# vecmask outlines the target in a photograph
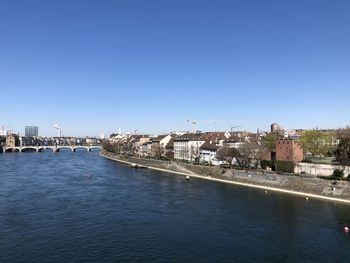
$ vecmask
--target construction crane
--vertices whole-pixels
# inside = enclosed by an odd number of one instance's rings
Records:
[[[193,131],[195,134],[196,130],[196,127],[198,123],[214,123],[214,124],[218,123],[218,121],[214,121],[198,120],[186,120],[186,122],[191,123],[193,127]]]
[[[53,127],[55,129],[58,131],[58,137],[62,137],[61,129],[58,124],[54,124]]]

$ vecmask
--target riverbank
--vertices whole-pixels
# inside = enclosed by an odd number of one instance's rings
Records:
[[[232,169],[225,169],[217,167],[213,167],[185,164],[149,159],[118,155],[103,150],[99,153],[102,157],[131,166],[133,164],[145,165],[150,169],[185,176],[219,182],[269,191],[291,194],[305,198],[309,200],[313,198],[317,199],[326,200],[350,204],[350,183],[345,181],[340,181],[333,185],[330,180],[325,180],[314,177],[305,177],[293,175],[285,175],[270,173],[264,173],[253,171],[244,171]]]

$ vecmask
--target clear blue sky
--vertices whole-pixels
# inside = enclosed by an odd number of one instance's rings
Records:
[[[136,129],[145,132],[155,132],[192,129],[185,119],[221,121],[216,124],[200,124],[198,128],[204,130],[227,130],[233,125],[241,125],[243,129],[255,131],[257,127],[267,130],[271,122],[277,122],[287,128],[335,128],[349,125],[350,76],[350,1],[292,0],[288,1],[274,0],[209,1],[205,0],[147,1],[27,1],[1,0],[0,5],[0,82],[1,96],[0,125],[8,125],[15,131],[24,133],[24,125],[38,125],[41,135],[55,135],[52,124],[59,123],[64,135],[97,135],[102,132],[109,133],[120,127],[125,131]]]

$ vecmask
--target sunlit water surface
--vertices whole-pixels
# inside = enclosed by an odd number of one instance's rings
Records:
[[[265,194],[264,191],[194,179],[187,181],[182,177],[148,170],[136,170],[103,158],[96,152],[79,151],[75,153],[64,151],[59,153],[10,153],[0,154],[0,262],[184,262],[350,262],[350,244],[349,237],[343,230],[344,226],[350,225],[350,206],[325,201],[311,200],[307,202],[302,198],[289,195],[271,193]]]

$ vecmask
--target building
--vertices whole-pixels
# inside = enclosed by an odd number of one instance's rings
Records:
[[[98,139],[95,137],[87,137],[83,140],[85,140],[85,143],[89,145],[96,144],[98,143]]]
[[[151,139],[147,136],[140,135],[137,139],[134,144],[135,148],[135,154],[139,156],[147,156],[147,147],[148,143],[150,140]]]
[[[15,134],[9,134],[8,136],[7,134],[6,141],[6,147],[16,147],[20,146],[20,143],[19,136]]]
[[[200,134],[186,134],[179,136],[175,137],[174,142],[174,158],[179,160],[192,161],[199,161],[200,150],[200,146],[205,142],[204,139],[201,138]]]
[[[295,163],[302,161],[304,156],[303,149],[299,143],[294,140],[286,139],[280,139],[276,141],[276,160],[279,161],[292,161]]]
[[[169,142],[165,145],[165,156],[168,158],[174,158],[174,139],[176,135],[172,135],[171,137],[172,137]]]
[[[216,153],[219,147],[214,143],[206,142],[200,146],[200,162],[203,163],[213,164],[213,161],[217,159],[216,157]]]
[[[139,145],[138,148],[138,155],[141,157],[146,157],[147,155],[148,146],[148,142],[149,141],[145,142]]]
[[[166,153],[166,146],[171,140],[174,136],[169,134],[167,135],[162,135],[154,137],[150,139],[150,144],[147,146],[150,147],[150,153],[149,151],[150,156],[157,158],[164,157]]]
[[[277,123],[272,123],[271,126],[271,130],[269,130],[273,133],[277,133],[281,131],[282,130],[281,126]]]
[[[25,137],[38,137],[38,126],[25,126]]]

